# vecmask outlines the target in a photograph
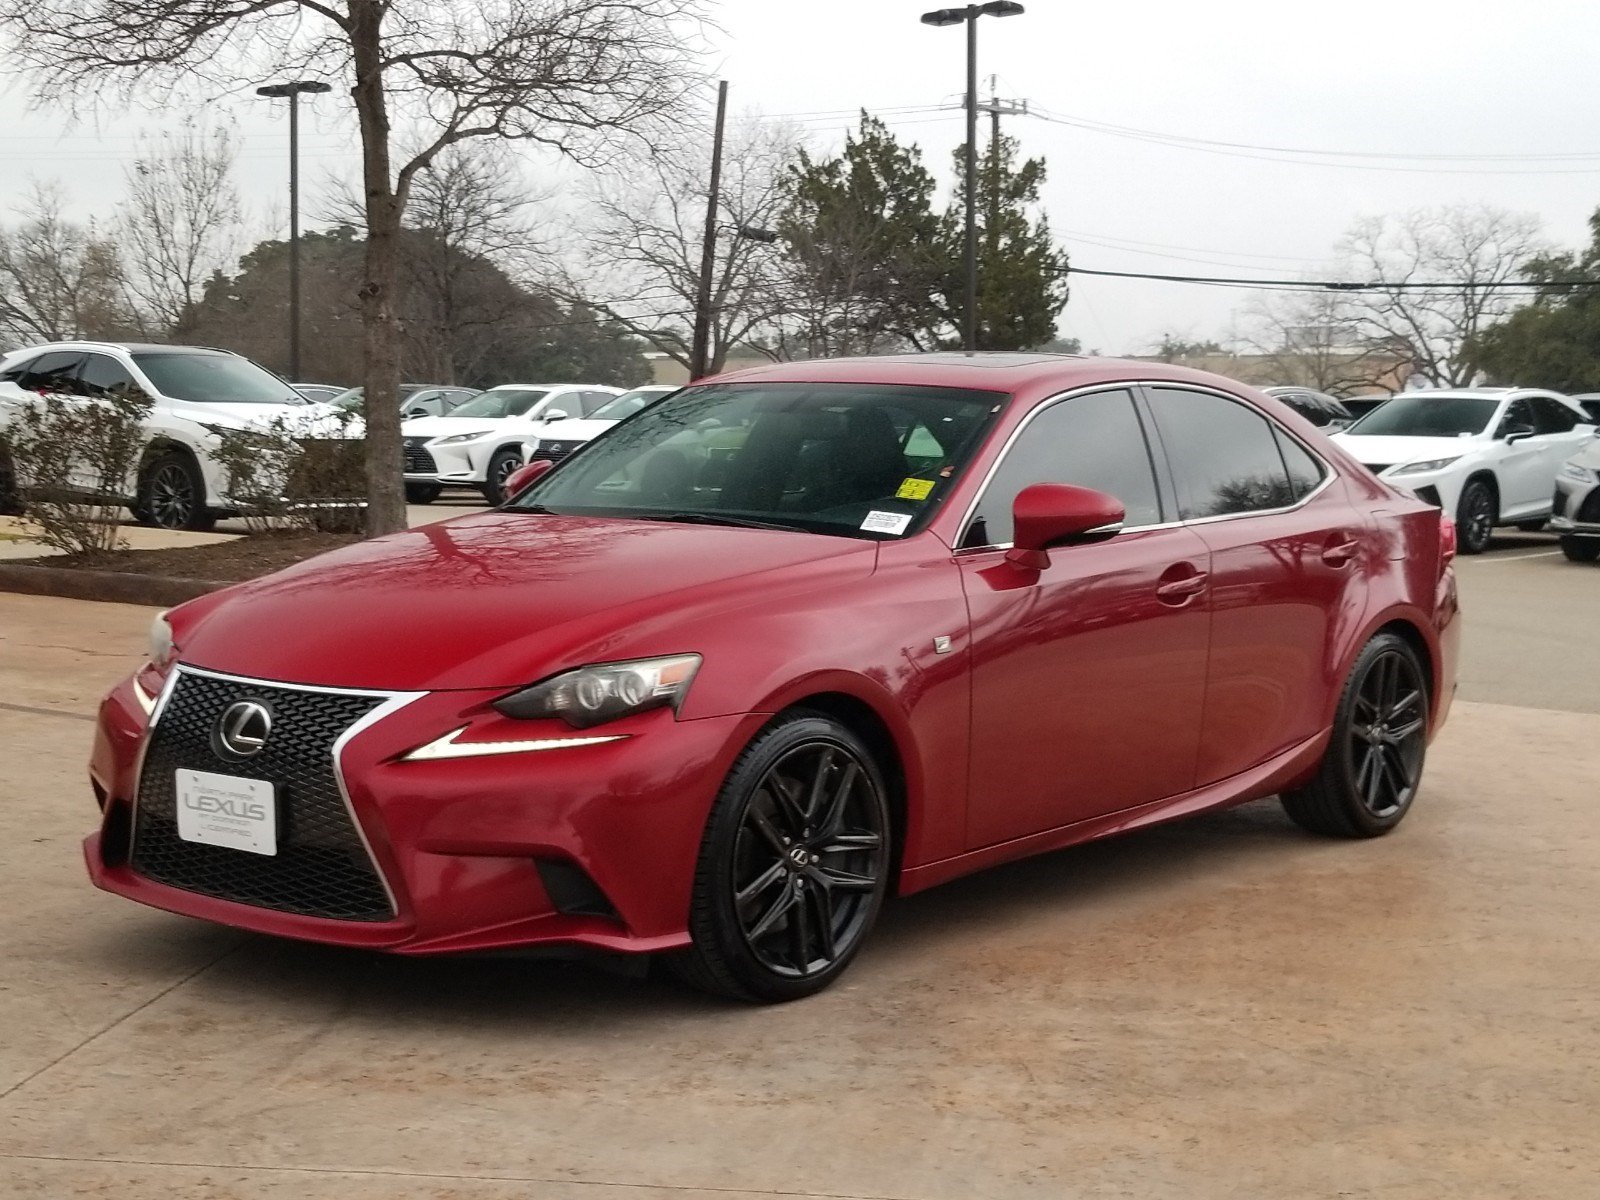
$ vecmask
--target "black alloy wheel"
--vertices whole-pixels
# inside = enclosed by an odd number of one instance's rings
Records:
[[[690,925],[694,945],[673,964],[687,981],[706,990],[738,999],[772,1002],[800,998],[826,987],[842,972],[860,948],[881,907],[889,882],[891,831],[885,786],[872,754],[847,727],[821,714],[794,712],[768,727],[741,756],[713,808],[699,859]]]
[[[503,448],[495,453],[489,462],[486,474],[486,483],[483,490],[486,500],[492,505],[499,505],[506,500],[505,486],[511,475],[523,465],[520,453],[513,448]]]
[[[1595,536],[1581,537],[1570,535],[1565,535],[1560,538],[1560,548],[1569,561],[1580,563],[1593,563],[1600,560],[1600,537]]]
[[[1340,701],[1329,746],[1317,776],[1304,788],[1283,794],[1282,803],[1289,816],[1303,827],[1317,833],[1348,837],[1369,837],[1388,832],[1405,816],[1416,796],[1425,759],[1428,715],[1428,687],[1423,668],[1412,646],[1394,633],[1375,636],[1358,658]]]
[[[1487,547],[1498,518],[1498,508],[1494,492],[1484,480],[1471,480],[1465,487],[1458,502],[1456,521],[1458,529],[1458,547],[1461,554],[1471,555],[1482,553]]]
[[[214,527],[216,518],[205,506],[205,484],[198,466],[191,456],[178,451],[167,451],[149,460],[142,469],[133,510],[136,518],[143,524],[170,530],[204,531]]]
[[[442,485],[418,483],[405,483],[405,497],[407,502],[411,504],[424,505],[431,504],[439,498],[443,490]]]

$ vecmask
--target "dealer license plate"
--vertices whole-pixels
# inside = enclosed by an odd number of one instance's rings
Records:
[[[180,838],[187,841],[270,856],[277,854],[277,810],[274,787],[270,782],[179,768],[176,772],[177,825]]]

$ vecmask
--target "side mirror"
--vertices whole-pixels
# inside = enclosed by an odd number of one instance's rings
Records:
[[[531,485],[553,468],[554,463],[547,459],[539,459],[528,463],[519,468],[508,477],[503,488],[503,494],[508,498],[513,497]]]
[[[1103,540],[1118,533],[1125,518],[1124,505],[1113,496],[1091,489],[1071,485],[1035,484],[1020,491],[1013,504],[1013,548],[1005,555],[1008,562],[1039,571],[1051,565],[1047,547],[1066,543]]]
[[[559,409],[551,409],[542,414],[542,420],[547,423],[557,420],[562,420],[567,419],[569,415],[566,411]]]
[[[1504,439],[1509,443],[1522,440],[1535,434],[1534,428],[1526,424],[1519,423],[1505,426],[1503,432]]]

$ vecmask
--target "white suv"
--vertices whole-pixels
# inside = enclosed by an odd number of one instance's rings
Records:
[[[35,403],[82,403],[122,387],[138,387],[154,401],[145,422],[146,442],[135,476],[127,481],[121,500],[141,523],[174,529],[204,530],[235,509],[226,493],[226,473],[211,455],[225,432],[269,426],[277,417],[292,421],[308,412],[308,402],[288,384],[250,360],[223,350],[171,345],[86,342],[58,342],[15,351],[0,361],[0,477],[6,473],[5,430],[16,405]]]
[[[1485,549],[1496,525],[1512,525],[1531,530],[1541,529],[1551,513],[1557,475],[1563,463],[1594,435],[1592,420],[1577,404],[1555,393],[1528,389],[1484,388],[1400,393],[1332,437],[1390,484],[1404,488],[1439,506],[1457,520],[1460,552],[1473,555]]]
[[[413,418],[402,423],[407,499],[412,503],[431,503],[446,486],[470,487],[481,491],[491,505],[502,502],[505,480],[524,463],[523,443],[544,422],[588,415],[623,392],[619,388],[588,384],[508,384],[484,391],[445,415]]]

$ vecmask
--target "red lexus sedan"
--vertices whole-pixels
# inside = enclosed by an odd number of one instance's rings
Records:
[[[1320,834],[1366,838],[1395,828],[1417,796],[1426,746],[1452,701],[1458,635],[1453,525],[1436,509],[1383,483],[1284,406],[1229,380],[1165,365],[1038,355],[930,355],[771,365],[686,388],[603,434],[495,510],[363,543],[180,606],[155,622],[150,661],[104,700],[91,769],[104,820],[84,848],[95,884],[156,907],[266,933],[416,954],[561,944],[662,955],[693,983],[735,997],[769,1002],[807,995],[835,980],[860,950],[888,893],[910,893],[992,864],[1276,793],[1295,822]]]

